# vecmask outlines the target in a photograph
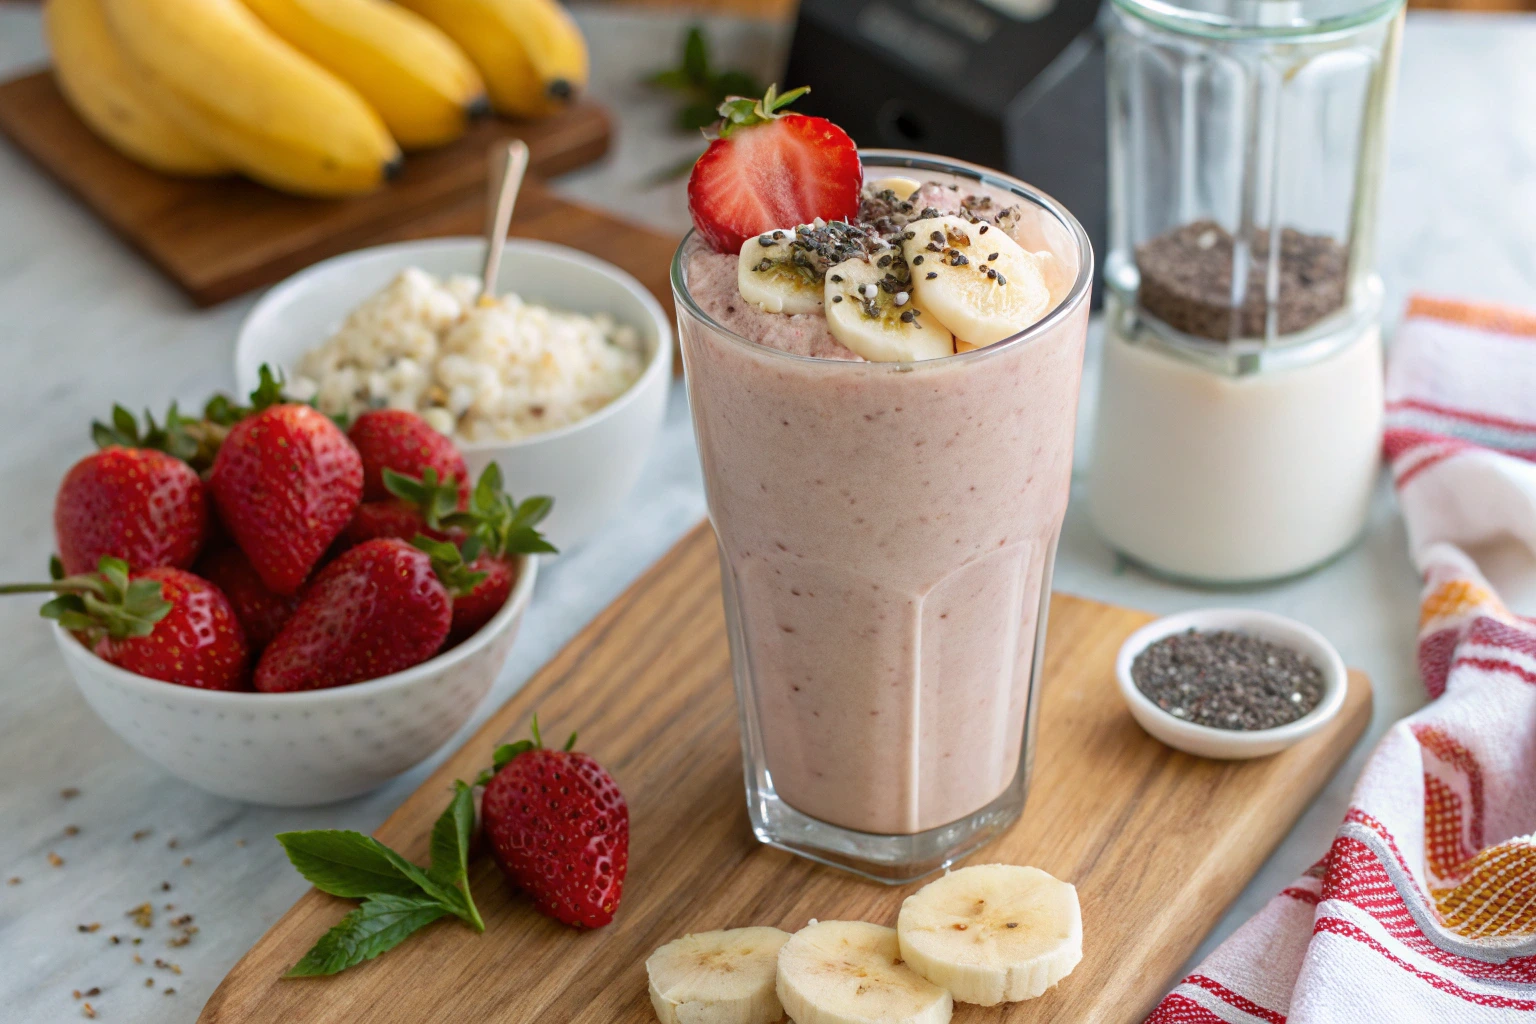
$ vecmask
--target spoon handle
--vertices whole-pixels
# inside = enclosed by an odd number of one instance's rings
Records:
[[[481,303],[494,300],[502,253],[517,196],[529,161],[529,149],[523,140],[513,140],[506,144],[494,147],[489,157],[488,191],[489,214],[487,224],[486,252],[482,273]]]

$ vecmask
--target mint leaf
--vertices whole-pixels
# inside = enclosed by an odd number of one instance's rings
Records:
[[[387,951],[420,927],[451,913],[483,933],[485,925],[470,895],[467,870],[470,842],[475,822],[475,807],[470,786],[456,780],[454,796],[434,826],[430,837],[431,867],[425,870],[373,838],[353,831],[323,830],[284,833],[277,835],[295,868],[321,891],[364,901],[329,931],[285,976],[294,977],[333,974]]]
[[[645,84],[677,93],[680,104],[674,117],[675,127],[687,131],[709,128],[719,120],[721,103],[738,96],[756,97],[764,92],[754,77],[745,71],[728,69],[718,70],[711,66],[707,41],[701,28],[693,25],[685,34],[678,65],[653,72],[642,78]],[[678,175],[670,169],[656,176],[656,182]],[[692,158],[681,166],[684,172],[695,162]]]
[[[442,904],[448,911],[469,923],[473,923],[465,893],[450,885],[446,885],[430,877],[427,872],[409,861],[388,847],[375,842],[377,847],[402,874],[416,884],[420,892]]]
[[[688,83],[695,86],[707,86],[710,76],[706,42],[701,28],[695,24],[688,31],[684,43],[681,68]]]
[[[448,909],[430,897],[380,894],[367,899],[332,928],[285,974],[286,978],[331,975],[375,957],[397,945],[414,932],[448,914]]]
[[[281,833],[276,836],[299,873],[320,891],[344,898],[363,898],[384,894],[414,897],[425,895],[421,887],[392,860],[393,852],[373,838],[354,831],[316,830]]]
[[[462,894],[469,916],[465,919],[479,931],[484,931],[484,925],[469,891],[467,870],[469,850],[475,821],[475,809],[471,787],[456,779],[454,797],[435,824],[431,836],[431,863],[427,876],[440,884],[453,886]]]

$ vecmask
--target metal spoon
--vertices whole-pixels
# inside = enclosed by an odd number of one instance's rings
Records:
[[[483,306],[494,301],[501,258],[514,207],[529,160],[529,147],[521,140],[513,140],[506,144],[494,147],[489,155],[488,166],[488,214],[485,258],[482,270],[482,290],[479,301]]]

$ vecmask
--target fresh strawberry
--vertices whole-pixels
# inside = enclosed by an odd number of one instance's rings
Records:
[[[732,96],[718,107],[722,118],[706,151],[694,165],[688,185],[688,204],[695,228],[717,252],[736,254],[748,238],[773,229],[794,227],[817,219],[850,221],[858,214],[863,175],[856,146],[843,130],[826,119],[786,112],[784,107],[810,90],[801,87],[779,96],[773,86],[761,100]]]
[[[228,599],[252,650],[260,651],[275,637],[299,603],[299,597],[278,595],[268,588],[243,551],[236,547],[228,546],[204,554],[195,567],[197,573],[217,586]]]
[[[121,405],[114,405],[109,422],[93,421],[90,434],[99,448],[117,445],[128,448],[156,449],[182,460],[200,473],[210,469],[228,429],[241,419],[284,401],[282,379],[265,363],[258,370],[259,384],[249,395],[249,404],[243,404],[227,395],[217,394],[206,403],[200,417],[182,414],[177,403],[171,404],[162,424],[146,409],[142,426],[134,414]]]
[[[518,576],[518,566],[509,559],[482,553],[464,566],[468,572],[482,577],[463,593],[453,597],[453,615],[448,643],[457,643],[475,634],[499,612],[509,598]]]
[[[56,538],[65,569],[70,574],[90,572],[104,555],[123,559],[136,570],[165,566],[187,568],[194,562],[210,528],[208,504],[202,481],[186,463],[160,451],[110,446],[80,460],[67,472],[55,499],[54,518]]]
[[[99,560],[97,571],[64,576],[62,564],[54,560],[54,581],[46,584],[19,584],[0,587],[0,593],[53,592],[60,595],[43,606],[42,616],[55,619],[102,659],[133,673],[172,683],[213,690],[248,689],[248,649],[243,631],[227,598],[210,582],[183,570],[166,566],[131,572],[127,562],[108,556]]]
[[[376,539],[354,547],[323,568],[306,588],[299,606],[263,653],[256,668],[255,685],[262,692],[287,692],[327,688],[372,679],[403,670],[434,656],[447,637],[453,616],[449,593],[434,572],[429,555],[398,539]]]
[[[470,477],[462,456],[449,438],[440,433],[414,412],[394,409],[379,409],[363,412],[349,427],[348,436],[360,453],[364,470],[363,501],[388,500],[394,492],[384,482],[383,471],[387,469],[408,477],[423,479],[429,469],[434,471],[439,481],[456,483],[461,503],[469,498]]]
[[[408,540],[420,535],[461,544],[467,533],[463,527],[448,527],[443,523],[465,504],[468,497],[456,478],[440,482],[437,471],[429,467],[422,478],[414,478],[387,468],[382,471],[382,476],[392,496],[383,501],[363,500],[340,537],[340,546],[346,548],[378,537],[392,537]]]
[[[226,596],[217,587],[187,571],[165,567],[132,574],[133,581],[158,581],[162,599],[171,603],[171,610],[146,637],[115,638],[110,635],[97,640],[93,648],[100,657],[129,671],[170,682],[208,689],[228,690],[249,689],[249,649],[240,624]]]
[[[394,499],[383,501],[365,501],[360,504],[337,542],[343,550],[372,539],[391,538],[409,540],[418,535],[445,540],[462,540],[463,532],[433,529],[425,523],[419,509],[404,501]]]
[[[480,475],[466,511],[445,517],[447,530],[469,533],[451,542],[419,533],[412,542],[432,557],[432,564],[453,598],[453,622],[448,643],[455,644],[478,632],[506,604],[518,576],[517,555],[556,552],[536,528],[552,508],[552,499],[540,496],[517,502],[503,491],[499,466],[493,462]]]
[[[294,595],[356,510],[362,490],[363,465],[356,449],[333,422],[309,406],[282,404],[269,407],[237,422],[225,438],[211,467],[210,486],[222,521],[267,585],[275,594]]]
[[[596,928],[610,923],[621,899],[628,858],[629,816],[626,800],[611,776],[589,755],[572,751],[576,738],[574,733],[563,750],[544,749],[535,717],[532,729],[533,739],[497,748],[492,771],[481,777],[486,786],[482,802],[483,827],[502,872],[533,898],[536,909],[574,928]]]
[[[433,567],[453,599],[452,622],[448,639],[448,645],[457,644],[477,632],[495,616],[509,598],[517,577],[517,568],[513,557],[494,554],[481,548],[476,540],[467,541],[463,552],[453,544],[418,536],[413,544],[431,556]]]

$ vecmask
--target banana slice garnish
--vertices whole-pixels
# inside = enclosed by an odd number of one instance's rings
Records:
[[[876,179],[865,184],[864,190],[866,195],[877,195],[882,192],[888,190],[893,193],[896,200],[903,201],[908,199],[920,189],[921,183],[915,179],[903,176],[889,176]]]
[[[1036,998],[1073,971],[1082,956],[1082,921],[1075,887],[1033,867],[995,864],[969,867],[949,873],[904,900],[897,923],[900,953],[906,964],[929,981],[949,990],[958,1001],[988,1005]]]
[[[976,347],[984,347],[1014,335],[1042,317],[1051,307],[1050,293],[1042,273],[1041,258],[1025,250],[1002,229],[986,223],[973,223],[953,215],[915,221],[907,225],[902,251],[911,270],[913,293],[956,337]]]
[[[948,1024],[952,1015],[953,1000],[949,991],[928,981],[903,964],[895,930],[864,922],[814,921],[791,937],[779,952],[777,990],[784,1011],[798,1024]]]
[[[824,309],[830,333],[843,345],[869,361],[906,362],[937,358],[953,354],[954,335],[934,317],[911,289],[909,270],[898,249],[891,248],[860,258],[849,259],[827,270]]]
[[[775,989],[779,951],[791,935],[773,927],[748,927],[686,935],[657,949],[646,962],[651,1002],[662,1024],[775,1024],[785,1014]]]
[[[779,229],[748,239],[741,248],[738,266],[738,289],[743,299],[770,313],[796,314],[821,312],[823,307],[823,291],[820,268],[803,248],[795,246],[796,232],[791,229]]]

